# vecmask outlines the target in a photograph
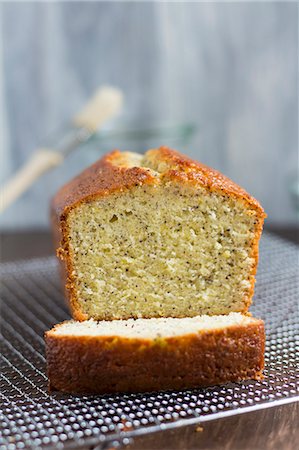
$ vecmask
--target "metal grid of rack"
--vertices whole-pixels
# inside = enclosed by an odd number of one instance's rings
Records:
[[[261,243],[261,253],[254,303],[252,310],[255,316],[265,319],[267,336],[265,378],[261,381],[249,381],[242,383],[174,392],[164,392],[144,394],[125,394],[98,396],[48,394],[43,333],[53,325],[69,317],[62,295],[56,262],[54,258],[37,259],[24,262],[4,264],[0,265],[2,298],[1,319],[1,328],[3,335],[1,343],[1,370],[0,449],[77,448],[96,445],[103,448],[108,443],[124,443],[136,435],[208,420],[231,414],[235,414],[298,400],[299,372],[296,357],[298,351],[299,247],[265,233]]]

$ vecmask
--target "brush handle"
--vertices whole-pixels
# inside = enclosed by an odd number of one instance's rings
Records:
[[[100,126],[107,120],[113,117],[118,113],[122,103],[122,92],[118,89],[106,86],[99,89],[80,112],[73,119],[69,129],[64,130],[63,134],[60,139],[56,138],[55,142],[51,147],[55,148],[58,152],[45,148],[38,149],[33,155],[29,161],[4,187],[0,188],[0,213],[4,210],[25,191],[30,187],[37,178],[50,169],[62,163],[66,156],[85,142],[87,142]]]
[[[3,211],[21,195],[25,191],[44,173],[50,169],[59,165],[64,160],[63,155],[54,151],[43,149],[39,149],[33,154],[31,158],[0,190],[0,213]]]

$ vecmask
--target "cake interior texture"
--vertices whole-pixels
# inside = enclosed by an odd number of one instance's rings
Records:
[[[211,330],[227,328],[233,326],[245,326],[257,322],[257,319],[238,313],[231,313],[227,315],[215,316],[202,315],[190,318],[162,318],[140,319],[117,320],[111,321],[95,321],[92,319],[81,322],[71,321],[64,322],[56,327],[52,330],[56,336],[75,336],[79,337],[114,336],[123,337],[131,339],[137,338],[148,339],[165,338],[203,332]]]
[[[254,241],[258,222],[257,211],[239,198],[199,187],[194,188],[188,184],[172,181],[162,176],[163,164],[156,166],[140,155],[132,155],[131,164],[148,168],[160,182],[155,184],[139,185],[119,193],[93,199],[82,203],[69,211],[67,218],[69,252],[72,268],[72,281],[82,313],[97,320],[126,319],[130,317],[191,317],[202,314],[215,315],[246,311],[251,300],[255,271]]]

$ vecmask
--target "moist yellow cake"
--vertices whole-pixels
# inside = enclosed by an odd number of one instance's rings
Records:
[[[144,155],[128,152],[113,151],[105,156],[61,189],[52,202],[53,227],[58,249],[65,273],[67,293],[74,318],[80,320],[92,319],[99,320],[163,317],[191,317],[203,314],[216,315],[247,311],[252,300],[258,257],[258,246],[265,214],[259,203],[242,189],[220,173],[181,154],[165,147],[147,151]]]

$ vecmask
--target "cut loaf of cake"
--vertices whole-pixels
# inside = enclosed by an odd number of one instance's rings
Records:
[[[87,393],[134,392],[189,388],[241,380],[249,378],[260,379],[264,364],[264,325],[262,321],[239,313],[231,313],[224,316],[202,316],[190,318],[169,318],[104,321],[98,322],[91,320],[80,322],[69,321],[56,326],[46,333],[46,347],[50,388],[66,392]]]
[[[220,173],[181,154],[165,147],[147,151],[144,155],[127,152],[114,151],[101,159],[61,189],[52,202],[53,226],[57,242],[58,254],[63,261],[68,296],[73,317],[81,321],[92,318],[98,320],[163,317],[191,317],[203,314],[214,315],[247,311],[252,300],[258,256],[258,244],[262,229],[265,214],[259,203],[242,189]],[[177,380],[175,385],[183,385],[188,378],[184,379]],[[102,345],[102,340],[94,338],[94,345]],[[190,371],[190,380],[197,380],[195,373]],[[51,345],[58,345],[58,331],[53,332],[57,340]],[[217,374],[221,380],[222,374],[219,366]],[[83,350],[84,338],[78,348]],[[155,385],[154,378],[147,383]],[[73,339],[69,337],[66,344]]]

